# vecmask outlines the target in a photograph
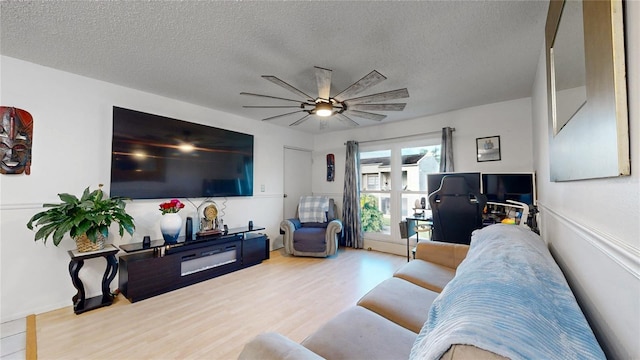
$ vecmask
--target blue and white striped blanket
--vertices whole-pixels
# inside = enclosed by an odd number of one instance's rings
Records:
[[[326,214],[329,209],[329,198],[325,196],[301,196],[299,202],[298,213],[298,217],[301,223],[312,222],[326,222],[327,218]]]
[[[577,303],[561,271],[550,254],[546,245],[539,236],[524,227],[510,225],[496,224],[474,232],[469,253],[457,270],[456,276],[445,288],[431,306],[428,319],[414,344],[411,354],[411,359],[438,359],[454,344],[469,344],[512,359],[606,359],[604,354]]]

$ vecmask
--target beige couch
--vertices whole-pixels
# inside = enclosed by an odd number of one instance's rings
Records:
[[[401,267],[392,278],[385,280],[360,299],[356,305],[333,318],[299,344],[275,333],[262,334],[246,345],[240,355],[240,359],[443,359],[499,359],[512,358],[535,359],[607,359],[578,304],[561,270],[551,255],[546,243],[536,234],[521,226],[495,224],[473,232],[470,246],[436,242],[423,242],[418,244],[416,259]]]
[[[408,359],[416,338],[427,318],[430,305],[446,285],[455,275],[456,268],[466,256],[469,247],[465,245],[435,242],[420,242],[417,247],[416,258],[399,269],[392,278],[385,280],[360,299],[357,305],[343,312],[325,324],[299,344],[277,333],[266,333],[259,335],[246,345],[238,359]],[[454,345],[440,359],[505,359],[498,355],[472,346],[462,345]]]

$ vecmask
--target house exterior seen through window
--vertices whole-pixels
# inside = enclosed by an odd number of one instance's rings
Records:
[[[366,189],[371,190],[380,190],[380,178],[379,174],[368,174],[365,176],[367,180],[366,183]]]

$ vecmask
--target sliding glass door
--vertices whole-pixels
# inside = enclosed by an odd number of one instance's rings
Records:
[[[415,205],[422,197],[427,198],[430,189],[427,188],[427,174],[438,172],[440,159],[440,139],[437,137],[401,142],[378,144],[360,144],[361,201],[363,229],[365,233],[365,238],[382,241],[393,242],[401,242],[398,224],[407,216],[413,214]]]

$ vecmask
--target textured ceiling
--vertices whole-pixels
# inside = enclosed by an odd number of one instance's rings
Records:
[[[285,1],[204,1],[200,2],[108,1],[1,1],[0,54],[140,90],[239,115],[257,120],[290,111],[286,109],[243,109],[242,105],[287,105],[280,102],[238,95],[242,91],[295,99],[293,94],[264,79],[260,75],[273,75],[312,95],[317,93],[313,66],[333,69],[331,95],[336,94],[375,69],[389,78],[360,95],[365,95],[407,87],[410,94],[407,105],[403,112],[383,112],[389,116],[383,122],[410,119],[467,107],[530,96],[538,59],[543,45],[547,1]],[[343,124],[331,118],[322,126],[316,118],[297,126],[301,130],[317,133],[345,129]],[[301,117],[297,114],[271,121],[285,127]],[[362,126],[376,125],[376,121],[354,118]]]

